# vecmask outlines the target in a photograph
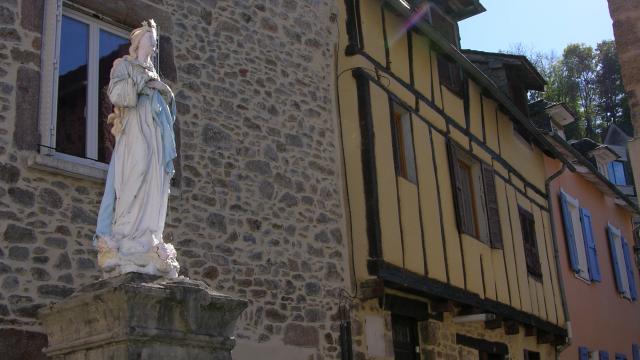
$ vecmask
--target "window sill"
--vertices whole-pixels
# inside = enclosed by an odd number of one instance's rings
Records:
[[[28,160],[28,167],[31,168],[54,173],[79,179],[102,183],[106,182],[108,167],[104,164],[97,163],[93,164],[70,160],[57,155],[48,155],[36,153],[30,156]],[[170,197],[177,197],[181,196],[181,188],[172,186],[170,188]]]
[[[593,282],[591,280],[579,275],[579,274],[574,273],[574,276],[578,279],[582,281],[587,284],[591,285]]]
[[[74,177],[79,179],[97,182],[104,183],[107,176],[107,169],[94,165],[74,161],[55,155],[48,155],[36,153],[31,156],[28,160],[28,167],[36,169],[56,173],[62,175]]]

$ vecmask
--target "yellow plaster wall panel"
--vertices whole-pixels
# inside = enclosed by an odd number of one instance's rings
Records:
[[[418,190],[416,185],[403,178],[397,177],[400,200],[400,208],[402,231],[404,262],[404,267],[409,270],[417,274],[425,275],[424,256],[422,237],[420,213],[418,198]]]
[[[442,85],[441,89],[442,89],[443,106],[445,113],[449,115],[455,121],[464,128],[466,128],[466,123],[464,109],[464,105],[463,100],[452,92],[446,87]]]
[[[505,255],[503,249],[493,249],[491,253],[496,292],[497,300],[501,302],[506,304],[510,304],[509,284],[506,270]],[[503,229],[507,225],[502,225]],[[501,220],[502,222],[502,215]]]
[[[510,216],[510,207],[508,202],[507,189],[505,182],[501,178],[496,178],[496,191],[498,202],[499,212],[504,250],[503,249],[505,272],[505,276],[508,281],[508,290],[510,294],[511,305],[516,308],[521,309],[521,305],[519,287],[519,282],[515,257],[515,252],[513,242],[511,221]]]
[[[508,178],[509,174],[508,170],[500,163],[498,161],[494,161],[493,163],[494,169],[497,172],[501,175],[506,178]]]
[[[539,295],[537,291],[536,280],[529,276],[528,279],[529,291],[531,298],[532,313],[539,317],[541,316],[539,306]]]
[[[430,124],[442,131],[446,131],[446,123],[444,118],[431,107],[432,106],[421,101],[419,105],[419,111],[421,115],[427,119]]]
[[[469,140],[468,138],[465,134],[453,127],[450,127],[450,137],[459,145],[466,150],[469,150]]]
[[[438,57],[436,52],[431,51],[431,65],[432,63],[431,69],[433,85],[434,92],[433,95],[433,100],[436,106],[441,109],[443,108],[442,99],[442,92],[438,72],[437,59]]]
[[[428,126],[420,121],[414,121],[414,139],[418,180],[420,189],[420,201],[422,209],[423,238],[426,254],[427,269],[429,277],[445,282],[447,281],[444,247],[440,222],[440,218],[435,168],[433,160]]]
[[[429,60],[430,48],[430,40],[426,37],[415,32],[412,33],[413,57],[413,69],[415,88],[428,99],[432,99],[431,88],[431,65]]]
[[[481,260],[483,268],[483,272],[485,288],[484,290],[485,294],[485,297],[493,300],[497,300],[497,293],[495,273],[494,267],[496,266],[493,261],[493,256],[492,251],[489,246],[482,243],[480,243],[482,247],[481,250]]]
[[[364,181],[362,175],[361,148],[359,121],[359,116],[357,106],[356,86],[353,77],[342,77],[339,83],[341,94],[346,94],[340,105],[342,136],[346,176],[348,183],[350,224],[353,231],[347,233],[353,233],[353,252],[356,256],[354,267],[357,279],[363,279],[368,277],[366,262],[368,251],[368,245],[365,215],[366,211],[364,191]]]
[[[547,205],[547,199],[541,196],[535,191],[531,188],[527,186],[526,188],[526,192],[528,196],[539,204],[542,205]],[[543,190],[545,189],[540,189]]]
[[[507,195],[511,219],[513,242],[513,249],[515,257],[516,271],[518,276],[519,292],[521,304],[522,311],[532,312],[531,296],[528,284],[528,275],[525,258],[524,247],[522,236],[522,230],[519,217],[518,206],[518,200],[515,189],[508,185],[507,188]]]
[[[540,287],[540,291],[543,295],[545,300],[541,309],[541,312],[546,319],[554,322],[556,321],[555,312],[555,301],[552,286],[552,278],[554,274],[550,272],[550,261],[554,261],[554,257],[553,253],[548,251],[546,240],[546,236],[543,217],[545,213],[541,209],[536,206],[533,206],[533,212],[535,223],[535,228],[539,255],[540,255],[541,266],[543,278]]]
[[[473,80],[469,80],[469,103],[470,125],[470,130],[474,135],[480,139],[483,139],[482,126],[482,108],[481,104],[482,98],[481,93],[481,89]]]
[[[542,282],[537,281],[536,283],[538,296],[539,300],[538,303],[540,316],[541,318],[549,320],[549,315],[547,311],[547,303],[548,299],[544,291],[544,287]]]
[[[409,84],[410,80],[409,53],[408,48],[408,38],[404,26],[405,20],[396,15],[391,11],[385,9],[385,21],[386,25],[387,41],[389,48],[389,58],[391,71],[398,76],[404,81]]]
[[[388,87],[393,94],[413,109],[415,106],[415,97],[406,87],[402,85],[398,82],[392,79],[389,79],[389,85]],[[386,80],[383,79],[383,84],[386,84]]]
[[[485,162],[490,165],[492,164],[492,159],[491,155],[476,143],[472,142],[471,144],[472,148],[472,152]]]
[[[449,277],[449,283],[460,288],[464,288],[464,278],[461,249],[459,235],[456,222],[455,211],[453,203],[453,195],[448,163],[447,147],[444,137],[434,132],[432,139],[438,167],[437,175],[439,181],[442,210],[443,222],[445,233],[445,246]]]
[[[483,245],[476,239],[468,235],[463,233],[461,237],[463,248],[464,267],[466,276],[466,290],[477,294],[481,297],[484,297],[484,280],[482,276],[481,253],[480,245]]]
[[[544,157],[543,153],[516,134],[513,128],[514,124],[508,116],[502,112],[498,112],[498,117],[500,140],[502,155],[508,163],[530,182],[539,188],[544,188],[545,175],[544,161]]]
[[[564,325],[564,313],[562,307],[562,302],[560,294],[558,274],[555,261],[555,256],[549,259],[550,274],[552,274],[551,283],[555,309],[550,304],[548,308],[551,320],[555,317],[557,325]],[[548,254],[555,254],[553,248],[553,241],[550,227],[549,216],[548,212],[543,212],[542,218],[545,235],[545,242]]]
[[[376,1],[360,1],[360,11],[362,27],[363,41],[363,47],[365,51],[381,64],[385,64],[386,60],[384,40],[382,15],[381,3]]]
[[[520,178],[513,174],[511,174],[511,177],[510,177],[512,185],[513,185],[521,191],[525,192],[525,185],[523,181]]]
[[[498,130],[497,123],[496,113],[497,105],[495,101],[483,97],[484,123],[485,127],[486,143],[492,150],[499,154]]]
[[[375,150],[377,174],[380,222],[382,242],[382,250],[384,259],[397,266],[403,266],[403,260],[398,202],[396,187],[396,178],[394,167],[392,140],[389,115],[389,105],[387,95],[383,90],[372,84],[371,89],[371,99],[375,140]]]

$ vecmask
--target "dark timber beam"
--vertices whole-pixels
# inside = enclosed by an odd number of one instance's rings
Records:
[[[504,322],[504,330],[506,335],[514,335],[519,334],[520,330],[520,326],[519,325],[516,321],[508,320]]]
[[[555,338],[555,337],[553,334],[545,332],[539,332],[537,336],[537,343],[540,344],[549,344],[553,342]]]
[[[525,325],[525,336],[527,337],[536,336],[537,334],[537,329],[534,327],[529,325]]]
[[[503,326],[503,322],[501,317],[496,317],[496,319],[492,320],[485,321],[485,329],[490,330],[495,330],[500,328]]]
[[[360,293],[359,298],[362,300],[368,300],[380,297],[384,295],[384,282],[380,279],[368,279],[360,283],[359,290]]]
[[[531,328],[566,337],[567,333],[566,329],[533,315],[494,300],[482,298],[476,294],[440,281],[421,275],[409,271],[381,260],[369,260],[368,265],[369,273],[382,279],[386,287],[408,292],[429,298],[448,299],[456,303],[470,307],[480,309],[485,313],[491,313],[518,322]]]
[[[431,302],[431,312],[436,313],[450,313],[455,314],[456,310],[453,301],[447,300],[434,300],[432,301]]]

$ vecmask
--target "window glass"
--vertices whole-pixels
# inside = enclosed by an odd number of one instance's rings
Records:
[[[397,175],[402,177],[414,183],[417,183],[415,158],[411,122],[411,114],[398,105],[394,103],[392,105],[392,120],[394,147],[394,156]]]
[[[526,259],[528,274],[540,279],[542,275],[535,230],[535,223],[533,215],[528,211],[522,208],[519,208],[519,214],[522,231],[522,235]]]
[[[89,25],[67,16],[63,16],[61,27],[60,59],[59,64],[56,139],[56,151],[85,158],[86,150],[86,129],[87,105]]]
[[[98,161],[106,163],[110,161],[112,149],[115,144],[115,139],[111,133],[111,125],[108,125],[106,121],[108,116],[112,111],[112,106],[108,98],[107,90],[109,82],[111,66],[116,59],[128,54],[129,43],[126,38],[112,33],[105,30],[100,30],[99,43],[99,51],[98,110]]]

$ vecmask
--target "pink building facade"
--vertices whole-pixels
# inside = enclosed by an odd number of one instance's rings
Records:
[[[574,161],[575,170],[566,169],[549,184],[553,220],[558,249],[559,271],[565,294],[567,315],[570,322],[570,341],[568,347],[561,352],[560,359],[640,359],[640,303],[638,299],[638,286],[640,282],[635,252],[632,219],[635,209],[629,199],[617,192],[602,173],[598,174],[599,162],[597,153],[607,151],[601,147],[593,151],[594,161],[590,161],[573,147],[557,137],[556,142],[565,154]],[[547,158],[545,165],[548,178],[562,170],[560,161]]]

